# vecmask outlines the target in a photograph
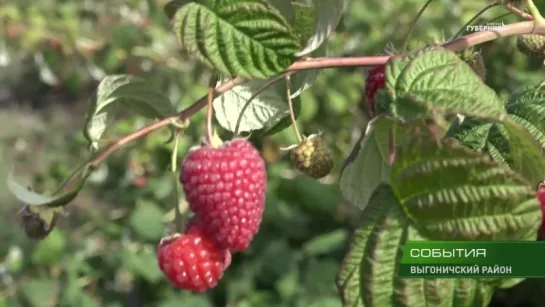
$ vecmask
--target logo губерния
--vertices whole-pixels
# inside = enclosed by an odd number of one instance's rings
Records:
[[[500,23],[489,23],[485,25],[473,25],[467,26],[466,30],[469,31],[479,32],[482,31],[492,31],[506,26],[505,25],[503,21]]]

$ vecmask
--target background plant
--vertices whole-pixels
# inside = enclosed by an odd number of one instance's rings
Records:
[[[336,155],[337,169],[330,178],[317,182],[290,170],[287,161],[277,150],[277,146],[297,142],[290,128],[269,137],[255,137],[267,161],[271,162],[268,207],[261,232],[249,252],[237,256],[223,284],[209,294],[198,296],[172,291],[153,264],[155,243],[164,232],[163,215],[172,208],[172,179],[168,171],[172,144],[165,144],[170,135],[168,130],[157,132],[150,137],[130,144],[130,150],[124,150],[105,161],[87,180],[86,188],[68,208],[69,218],[62,218],[55,231],[38,244],[24,240],[21,231],[4,222],[4,267],[5,303],[9,306],[54,304],[126,304],[128,299],[146,305],[177,303],[220,305],[340,305],[333,281],[345,252],[349,224],[358,225],[348,219],[354,209],[343,200],[335,184],[342,160],[350,152],[367,120],[356,118],[364,76],[362,68],[340,68],[322,71],[312,87],[301,95],[301,111],[298,122],[307,134],[323,129]],[[90,103],[58,104],[89,99],[98,82],[107,74],[128,73],[145,77],[150,87],[168,95],[176,110],[183,109],[205,93],[209,71],[189,57],[179,57],[179,45],[162,11],[164,3],[148,1],[127,1],[106,5],[104,1],[68,2],[43,1],[38,4],[18,1],[2,6],[3,30],[3,83],[4,103],[30,100],[30,105],[41,112],[39,116],[11,106],[4,113],[6,158],[12,160],[18,175],[38,173],[34,181],[27,183],[37,191],[53,190],[88,154],[88,145],[82,135],[66,128],[81,127],[82,112]],[[385,6],[383,1],[353,1],[328,43],[329,53],[337,56],[370,55],[380,52],[388,40],[400,46],[406,34],[397,30],[408,26],[420,8],[421,3],[401,2]],[[523,85],[536,84],[544,79],[539,65],[514,52],[513,38],[504,38],[482,45],[489,72],[486,83],[504,99]],[[429,40],[440,37],[443,31],[449,38],[483,6],[479,3],[464,1],[456,4],[432,4],[419,22],[410,44],[411,48],[421,47]],[[120,106],[119,114],[107,136],[97,143],[99,147],[117,135],[126,135],[150,122]],[[203,113],[196,113],[180,141],[179,158],[201,137]],[[5,197],[7,217],[20,207],[13,199]],[[496,7],[483,16],[494,17],[506,11]],[[50,39],[59,38],[62,54]],[[517,20],[516,15],[502,18],[507,23]],[[531,284],[527,283],[519,289],[532,291]],[[405,27],[394,24],[391,20],[399,20]],[[17,122],[8,124],[9,118],[17,118]],[[22,30],[15,36],[13,28]],[[290,261],[275,262],[280,258]]]

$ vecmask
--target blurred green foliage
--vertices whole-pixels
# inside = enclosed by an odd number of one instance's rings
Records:
[[[176,180],[169,171],[171,144],[165,144],[170,132],[164,131],[138,141],[110,159],[92,175],[85,190],[68,209],[59,226],[42,242],[29,242],[17,225],[15,215],[20,206],[1,187],[0,193],[2,220],[0,224],[0,307],[35,306],[246,306],[341,306],[334,285],[334,279],[345,251],[353,217],[358,214],[341,199],[336,183],[342,163],[366,123],[360,108],[365,69],[324,69],[312,88],[303,94],[300,124],[307,135],[322,129],[335,154],[336,172],[321,183],[290,170],[287,156],[278,148],[297,142],[290,128],[256,141],[268,163],[269,179],[266,210],[260,232],[247,252],[235,255],[232,264],[218,287],[206,294],[196,295],[172,289],[156,265],[155,246],[165,232],[165,224],[175,203],[173,188]],[[27,183],[39,191],[54,189],[86,155],[85,141],[81,132],[85,105],[97,83],[107,74],[128,73],[146,77],[182,109],[205,93],[207,71],[191,58],[182,54],[162,10],[163,0],[71,0],[7,0],[0,7],[0,91],[1,153],[4,163],[0,167],[2,177],[12,166],[27,177]],[[352,1],[338,29],[329,42],[329,56],[378,55],[389,41],[401,48],[407,29],[424,1],[366,0]],[[488,71],[486,83],[503,96],[524,84],[534,84],[545,79],[543,66],[516,53],[514,38],[504,38],[481,46]],[[433,2],[416,26],[410,47],[418,48],[442,37],[450,38],[468,20],[485,5],[482,1],[445,0]],[[120,109],[118,119],[108,133],[111,138],[130,133],[148,122]],[[179,160],[201,137],[203,113],[198,113],[179,144]],[[522,283],[522,297],[544,290],[539,284]],[[477,20],[480,24],[507,11],[496,7]],[[506,23],[516,21],[516,16],[501,18]],[[507,299],[517,302],[513,293]]]

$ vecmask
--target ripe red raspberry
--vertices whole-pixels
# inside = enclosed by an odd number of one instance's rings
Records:
[[[235,139],[216,148],[206,145],[190,151],[182,163],[181,168],[180,180],[187,200],[193,212],[201,220],[209,235],[213,237],[221,247],[236,251],[242,251],[247,249],[250,242],[258,231],[265,205],[266,177],[265,163],[256,149],[246,139]]]
[[[536,193],[541,206],[542,222],[539,232],[541,237],[545,237],[545,187],[544,185],[540,185],[540,187],[538,189],[537,193]]]
[[[193,216],[189,221],[186,226],[186,230],[185,230],[184,234],[192,234],[196,235],[201,236],[205,235],[207,238],[212,239],[208,234],[205,229],[205,225],[202,221],[198,216]],[[232,256],[229,250],[227,249],[225,253],[225,258],[224,267],[225,269],[230,265],[232,260]],[[215,241],[212,242],[216,245],[217,245]]]
[[[365,81],[365,94],[368,104],[371,116],[374,118],[376,109],[375,106],[375,96],[377,91],[385,87],[385,65],[380,65],[372,68],[369,71]]]
[[[158,263],[161,270],[171,282],[176,287],[196,292],[202,292],[214,287],[223,276],[224,271],[229,265],[231,261],[231,256],[230,252],[217,246],[214,241],[208,238],[204,230],[197,225],[189,228],[183,235],[178,235],[163,241],[159,244],[157,252]]]

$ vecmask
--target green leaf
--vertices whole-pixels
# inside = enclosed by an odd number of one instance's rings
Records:
[[[308,255],[315,255],[326,254],[343,246],[344,246],[347,235],[346,231],[344,229],[340,229],[332,232],[318,235],[303,244],[302,250]]]
[[[111,75],[103,79],[98,86],[97,90],[88,107],[85,118],[84,131],[84,136],[90,143],[93,148],[97,149],[99,141],[107,128],[108,121],[112,116],[112,107],[116,106],[120,104],[144,117],[153,119],[169,117],[176,114],[176,110],[167,97],[159,90],[152,87],[146,80],[129,75]]]
[[[408,133],[415,127],[424,125],[424,121],[414,121],[407,124],[403,124],[391,118],[383,116],[378,116],[369,123],[364,137],[356,144],[353,152],[348,159],[341,173],[340,184],[340,188],[343,198],[360,209],[364,209],[367,206],[369,198],[378,185],[383,182],[388,184],[389,178],[389,139],[391,132],[395,138],[395,145],[400,146],[406,143],[409,137]]]
[[[431,239],[442,240],[535,240],[538,227],[541,219],[539,205],[535,195],[534,187],[513,170],[492,160],[485,154],[476,152],[462,146],[455,139],[436,140],[428,130],[416,129],[411,132],[412,140],[396,151],[396,158],[390,172],[390,183],[394,192],[405,211],[423,233]]]
[[[22,293],[31,306],[55,306],[57,302],[56,301],[56,294],[58,289],[58,285],[56,279],[45,279],[33,279],[26,284],[22,285],[21,289]]]
[[[369,123],[365,135],[355,146],[352,158],[346,159],[351,161],[346,165],[342,171],[340,179],[340,190],[344,199],[360,209],[364,209],[367,205],[371,195],[378,185],[382,182],[388,182],[389,170],[387,150],[388,152],[388,139],[389,131],[395,127],[395,121],[382,117],[378,117]]]
[[[291,0],[269,0],[269,3],[277,9],[284,17],[289,24],[293,24],[294,23],[296,18],[293,4],[292,4]]]
[[[249,132],[251,131],[270,128],[277,124],[290,113],[286,101],[287,97],[284,82],[272,86],[263,91],[254,99],[250,103],[242,115],[239,132]],[[225,129],[234,132],[242,110],[249,99],[269,81],[266,80],[253,80],[235,87],[214,100],[214,114],[219,124]]]
[[[286,240],[282,240],[275,240],[267,244],[267,245],[261,253],[260,260],[261,266],[260,264],[259,279],[265,283],[273,283],[293,270],[295,266],[297,258],[297,252],[292,249],[288,244]]]
[[[311,3],[302,3],[295,1],[292,2],[292,7],[294,11],[294,29],[302,44],[306,44],[310,37],[313,35],[316,17],[316,5],[314,4],[314,0],[310,0]],[[326,44],[321,44],[320,48],[321,47]]]
[[[539,143],[545,149],[545,89],[540,86],[527,87],[515,93],[509,100],[506,107],[507,111],[512,119],[526,128]]]
[[[321,260],[310,259],[309,263],[305,273],[304,286],[306,292],[312,295],[335,294],[335,290],[334,277],[338,272],[340,267],[339,262],[333,259],[329,259],[325,258],[327,259]]]
[[[315,8],[314,24],[312,35],[307,39],[305,47],[296,55],[301,56],[305,56],[317,49],[325,42],[337,26],[343,13],[346,8],[348,1],[346,0],[329,1],[319,0],[314,1]],[[299,9],[296,13],[296,22],[298,16],[300,20],[306,18],[308,19],[311,16],[301,16],[301,12]],[[303,36],[309,36],[304,31]],[[305,24],[300,21],[300,26]],[[307,13],[311,14],[310,8]]]
[[[393,102],[390,106],[392,114],[407,120],[418,118],[437,112],[447,115],[461,114],[467,116],[475,116],[481,118],[502,119],[506,114],[503,103],[492,89],[486,86],[467,64],[460,59],[454,52],[441,48],[434,47],[415,52],[407,56],[391,58],[386,67],[386,89]]]
[[[253,79],[265,79],[283,71],[296,60],[296,54],[300,49],[299,42],[288,22],[277,9],[265,0],[229,0],[223,1],[200,0],[196,1],[187,1],[179,8],[174,16],[174,28],[184,50],[195,55],[205,64],[228,76],[238,76]]]
[[[511,161],[510,166],[513,170],[520,174],[530,185],[533,189],[545,179],[545,160],[542,153],[543,149],[541,146],[526,129],[509,118],[507,118],[503,123],[500,130],[505,131],[506,136],[509,146],[509,156]]]
[[[463,121],[457,120],[452,124],[446,136],[451,137],[457,140],[463,145],[475,151],[488,153],[496,162],[506,165],[509,158],[509,145],[504,134],[502,134],[498,125],[494,123],[477,118],[467,117]]]
[[[65,233],[58,229],[55,229],[44,239],[38,242],[34,249],[32,253],[32,263],[39,265],[52,265],[58,263],[62,260],[67,244],[67,239]]]
[[[53,198],[51,197],[45,196],[38,193],[34,192],[20,184],[15,181],[13,171],[8,174],[7,182],[7,186],[11,193],[20,201],[26,204],[33,205],[42,205],[47,204],[52,202]]]
[[[138,235],[147,240],[153,241],[158,240],[164,235],[165,227],[163,220],[164,212],[157,206],[153,203],[149,202],[142,202],[137,205],[136,211],[135,209],[130,217],[130,224],[132,228]]]
[[[545,179],[545,160],[542,155],[543,148],[535,139],[535,134],[530,133],[529,130],[522,125],[517,123],[518,119],[512,120],[511,116],[499,121],[486,121],[475,118],[466,118],[462,123],[456,122],[451,126],[447,135],[458,140],[465,146],[475,151],[488,153],[494,160],[501,164],[505,164],[521,175],[532,185],[536,185]]]
[[[135,275],[144,279],[149,282],[153,283],[157,282],[162,279],[164,275],[156,264],[157,262],[156,256],[154,252],[149,250],[135,251],[127,248],[123,250],[123,264],[127,270]]]
[[[7,184],[8,188],[13,195],[21,202],[27,205],[33,206],[56,207],[60,207],[68,204],[75,199],[83,187],[87,177],[81,179],[75,187],[68,191],[57,195],[51,196],[46,196],[32,191],[20,184],[15,181],[13,172],[9,172],[7,180]]]
[[[440,279],[400,278],[396,276],[397,266],[401,259],[404,245],[408,241],[426,240],[418,231],[407,217],[395,197],[391,188],[385,184],[381,184],[373,194],[369,205],[362,215],[360,226],[353,235],[349,251],[344,259],[336,281],[344,306],[360,306],[364,307],[387,306],[411,307],[416,306],[458,306],[463,307],[488,306],[493,293],[493,288],[474,279]]]
[[[286,116],[270,129],[263,129],[263,135],[273,135],[278,133],[292,126],[292,121],[290,116],[286,114]],[[297,120],[301,114],[302,108],[302,103],[300,97],[299,97],[292,99],[292,102],[294,114],[295,119]]]

